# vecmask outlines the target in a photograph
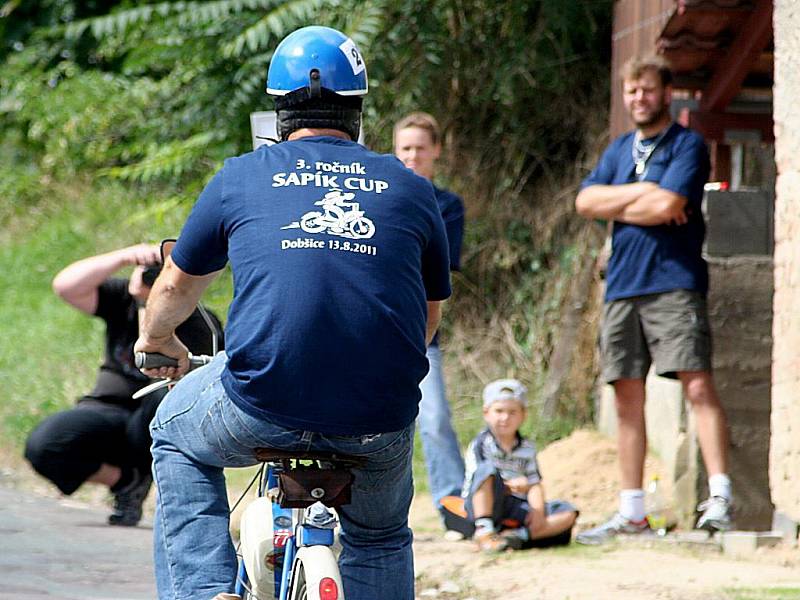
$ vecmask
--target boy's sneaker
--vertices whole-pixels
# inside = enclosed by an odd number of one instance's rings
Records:
[[[509,547],[507,540],[494,531],[481,534],[476,534],[474,538],[479,551],[491,554],[503,552],[505,550]]]
[[[149,473],[142,474],[137,472],[132,482],[124,488],[114,494],[114,504],[112,513],[108,518],[109,525],[124,526],[134,526],[138,524],[142,516],[142,507],[152,484],[152,478]]]
[[[528,537],[523,537],[516,529],[508,529],[503,531],[500,535],[507,542],[507,547],[513,550],[520,550],[524,548],[529,539]]]
[[[696,524],[696,529],[706,530],[713,533],[715,531],[729,531],[733,526],[731,515],[732,511],[731,502],[725,498],[720,496],[713,496],[698,505],[698,511],[703,512]]]
[[[636,522],[623,517],[620,513],[615,513],[610,520],[603,524],[596,527],[580,533],[575,538],[575,542],[586,545],[599,545],[608,542],[620,534],[628,534],[626,535],[649,533],[650,529],[646,519]]]

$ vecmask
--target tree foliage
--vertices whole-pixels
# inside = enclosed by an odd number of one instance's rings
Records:
[[[102,167],[108,174],[126,176],[194,177],[225,156],[248,149],[248,112],[271,106],[262,89],[272,47],[291,30],[310,23],[323,23],[343,29],[359,43],[368,61],[371,84],[365,126],[371,144],[387,149],[392,121],[406,110],[423,108],[441,117],[450,136],[452,174],[478,174],[485,194],[521,190],[532,177],[544,174],[575,153],[583,141],[584,110],[595,92],[599,71],[607,58],[604,46],[598,46],[598,34],[607,30],[610,1],[575,0],[571,2],[456,0],[399,0],[227,0],[144,3],[45,1],[7,4],[3,25],[2,127],[22,129],[46,167],[73,170]],[[198,136],[203,136],[205,155],[198,156]],[[120,169],[142,161],[141,168]]]

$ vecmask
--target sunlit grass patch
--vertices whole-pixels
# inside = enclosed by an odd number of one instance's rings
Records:
[[[728,588],[724,590],[728,595],[729,600],[796,600],[800,599],[800,587],[776,587],[772,588],[744,588],[740,589]]]

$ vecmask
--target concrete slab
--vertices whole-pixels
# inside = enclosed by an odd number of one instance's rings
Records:
[[[732,531],[722,533],[722,548],[725,555],[732,557],[747,557],[755,553],[758,548],[774,546],[783,541],[783,536],[780,532]]]
[[[690,531],[679,531],[668,534],[664,539],[665,542],[675,544],[682,546],[707,548],[719,551],[721,542],[719,536],[712,536],[708,532],[701,530],[692,530]]]
[[[152,561],[152,526],[147,524],[132,528],[117,528],[106,525],[107,511],[74,502],[40,497],[0,485],[0,599],[25,598],[35,600],[152,600],[156,597]]]
[[[800,524],[789,516],[780,511],[776,511],[773,515],[772,530],[775,532],[780,532],[783,537],[783,542],[790,547],[796,547],[798,544],[798,536],[800,533]]]

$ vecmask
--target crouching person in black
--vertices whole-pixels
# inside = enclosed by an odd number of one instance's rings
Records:
[[[141,520],[143,503],[152,484],[149,424],[166,390],[162,389],[137,400],[131,399],[134,393],[151,382],[134,365],[133,345],[139,334],[139,324],[151,287],[161,268],[159,245],[140,244],[77,261],[59,272],[53,281],[53,289],[61,298],[82,312],[102,319],[106,325],[104,358],[93,390],[79,400],[74,408],[48,416],[31,433],[26,442],[25,456],[37,472],[55,484],[62,493],[70,495],[86,481],[108,486],[114,498],[114,508],[108,520],[111,525],[134,526]],[[194,354],[209,354],[213,351],[212,331],[199,311],[195,311],[177,330],[177,335]],[[219,348],[222,349],[222,328],[218,318],[206,310],[217,333]],[[128,266],[135,266],[129,279],[111,277],[114,273]]]

